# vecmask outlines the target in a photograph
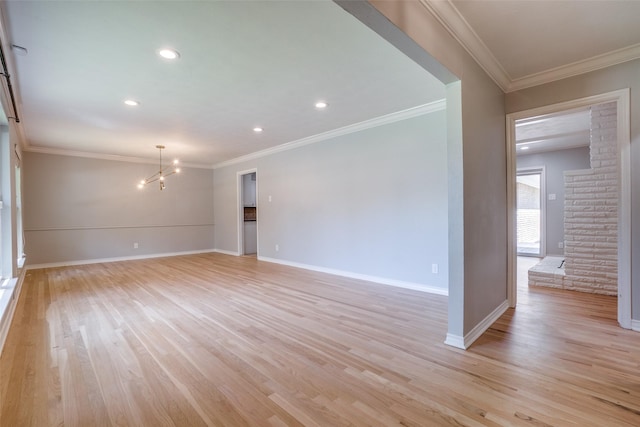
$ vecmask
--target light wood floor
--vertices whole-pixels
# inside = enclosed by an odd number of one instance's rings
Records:
[[[616,298],[556,290],[520,288],[518,310],[510,310],[466,353],[444,345],[447,313],[444,297],[259,262],[252,258],[208,254],[200,255],[29,271],[0,365],[0,426],[47,426],[433,426],[444,425],[467,426],[640,426],[640,334],[616,327]]]

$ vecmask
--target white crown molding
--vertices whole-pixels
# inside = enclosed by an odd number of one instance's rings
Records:
[[[597,70],[640,58],[640,43],[586,59],[526,76],[514,80],[509,84],[507,92],[511,92],[555,81],[574,76]]]
[[[275,153],[292,149],[355,132],[419,116],[446,109],[446,100],[442,99],[429,103],[351,125],[283,144],[213,165],[192,163],[180,163],[184,167],[207,169],[215,169],[270,155]],[[29,145],[25,143],[22,149],[29,152],[106,160],[135,163],[157,164],[157,160],[142,158],[62,149]]]
[[[23,146],[23,151],[46,154],[97,159],[123,162],[149,164],[158,164],[158,160],[143,158],[115,155],[100,153],[94,153],[79,151],[28,145]],[[181,166],[189,168],[210,169],[213,167],[209,164],[187,163],[181,162]]]
[[[441,0],[437,1],[427,0],[420,0],[420,2],[445,28],[465,49],[489,76],[503,91],[507,91],[511,82],[511,78],[493,54],[453,4],[448,0]]]
[[[547,83],[582,74],[640,58],[640,44],[637,44],[557,67],[518,78],[513,80],[492,53],[450,0],[418,0],[445,28],[464,48],[502,90],[507,93]]]
[[[21,148],[22,151],[26,151],[29,147],[29,143],[23,126],[22,125],[22,120],[20,123],[16,123],[16,132],[18,136],[18,143]]]
[[[438,111],[446,109],[446,99],[436,101],[368,120],[297,140],[285,143],[266,149],[262,150],[219,163],[212,167],[216,169],[260,158],[284,151],[323,141],[345,135],[388,124],[416,117]]]

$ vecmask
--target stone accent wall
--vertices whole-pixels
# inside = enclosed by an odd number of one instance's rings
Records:
[[[618,205],[617,124],[616,105],[614,102],[591,107],[591,142],[590,146],[591,170],[565,171],[565,198],[564,219],[565,241],[565,269],[564,288],[587,292],[611,295],[617,295],[617,277],[618,265],[617,261]]]

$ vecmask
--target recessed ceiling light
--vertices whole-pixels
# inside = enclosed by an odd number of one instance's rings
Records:
[[[527,150],[531,147],[525,146],[521,147],[520,146],[520,150]]]
[[[320,101],[316,103],[315,106],[317,109],[323,109],[327,107],[328,105],[327,103],[323,101]]]
[[[254,127],[253,130],[254,132],[259,133],[263,132],[263,128],[261,127]]]
[[[137,101],[132,99],[128,99],[124,101],[125,104],[129,106],[138,106],[140,103]]]
[[[162,57],[166,59],[172,60],[177,59],[180,57],[180,53],[175,50],[167,48],[163,48],[158,51],[158,54]]]

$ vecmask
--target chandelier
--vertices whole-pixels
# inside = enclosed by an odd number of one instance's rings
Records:
[[[163,167],[162,162],[162,150],[165,149],[165,145],[156,145],[156,148],[159,149],[159,171],[149,177],[138,184],[138,188],[142,189],[148,184],[158,181],[161,190],[165,189],[165,178],[172,175],[180,172],[180,168],[177,166],[179,162],[177,159],[173,160],[171,166]]]

